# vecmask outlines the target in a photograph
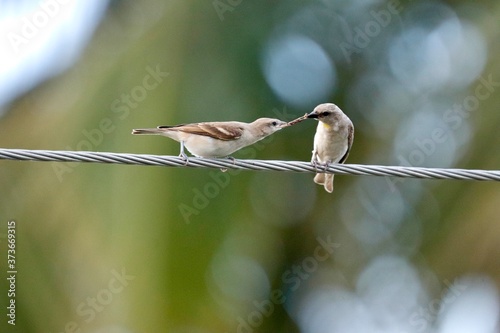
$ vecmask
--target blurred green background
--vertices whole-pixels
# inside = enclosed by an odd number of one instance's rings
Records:
[[[93,164],[0,161],[0,222],[1,270],[2,332],[498,332],[500,269],[500,186],[495,182],[439,181],[369,177],[337,176],[333,195],[313,183],[311,174],[152,167]],[[290,120],[312,110],[317,103],[336,102],[352,120],[357,131],[348,163],[491,169],[500,169],[500,58],[500,4],[496,1],[257,1],[235,0],[197,1],[144,1],[110,1],[82,51],[64,70],[53,70],[50,77],[35,83],[39,67],[56,65],[73,45],[69,41],[54,46],[52,56],[35,66],[36,53],[29,54],[29,45],[40,42],[35,37],[22,44],[18,57],[32,57],[17,79],[34,83],[29,90],[10,94],[0,117],[1,148],[79,150],[178,155],[179,144],[164,138],[131,136],[131,129],[189,122],[223,120],[251,121],[262,116]],[[237,153],[233,157],[309,161],[316,122],[308,120]],[[7,222],[16,221],[16,326],[7,324]],[[45,8],[37,4],[27,15],[11,17],[19,26]],[[7,30],[2,29],[5,54],[14,46]],[[43,31],[52,34],[50,21]]]

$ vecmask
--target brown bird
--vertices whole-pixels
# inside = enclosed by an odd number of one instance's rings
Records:
[[[184,147],[195,156],[208,158],[225,157],[240,149],[253,144],[259,141],[281,129],[288,126],[288,124],[278,119],[266,118],[260,118],[251,123],[238,122],[234,121],[222,122],[206,122],[176,125],[177,126],[160,126],[156,128],[140,129],[133,129],[132,134],[136,135],[141,134],[160,135],[165,136],[181,143],[180,156],[187,160],[187,156],[184,151]]]

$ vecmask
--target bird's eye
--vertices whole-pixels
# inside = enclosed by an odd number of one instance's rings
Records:
[[[323,117],[329,116],[328,115],[332,112],[325,111],[326,112],[323,112],[319,115]]]
[[[273,121],[272,124],[273,126],[277,126],[277,122],[275,121]]]

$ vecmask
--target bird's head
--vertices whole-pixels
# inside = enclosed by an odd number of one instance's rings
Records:
[[[279,119],[269,118],[260,118],[256,120],[251,124],[255,126],[255,128],[268,135],[273,133],[283,128],[288,126],[288,123],[280,120]]]
[[[330,103],[325,103],[317,106],[312,112],[307,115],[307,118],[314,119],[322,122],[326,124],[331,126],[339,122],[345,116],[341,109],[337,105]]]

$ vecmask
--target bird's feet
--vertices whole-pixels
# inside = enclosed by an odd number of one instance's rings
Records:
[[[182,151],[180,155],[179,153],[179,157],[180,157],[185,161],[184,166],[187,166],[189,163],[189,159],[187,155],[183,152]]]
[[[229,156],[225,157],[233,162],[233,165],[235,165],[235,158],[231,156]],[[226,172],[227,170],[227,168],[220,168],[221,172]]]
[[[181,144],[179,157],[181,157],[185,162],[184,166],[187,166],[189,162],[189,158],[188,157],[184,151],[184,142],[182,141],[179,143]]]
[[[322,164],[322,165],[324,169],[325,173],[326,172],[331,164],[331,161],[328,161]]]
[[[312,166],[314,167],[316,172],[321,171],[326,172],[331,164],[333,162],[331,161],[326,161],[325,163],[321,163],[315,155],[311,161]],[[324,169],[322,170],[318,170],[319,168]]]
[[[315,155],[313,151],[313,156],[311,160],[311,165],[314,167],[315,171],[318,171],[318,166],[322,165],[321,164],[318,159],[316,153]]]

